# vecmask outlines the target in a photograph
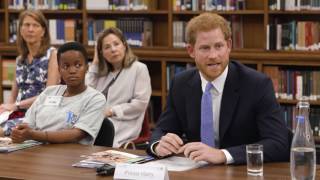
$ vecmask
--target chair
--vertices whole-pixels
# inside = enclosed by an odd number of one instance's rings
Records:
[[[320,148],[318,147],[316,147],[316,164],[319,164],[320,166]]]
[[[293,138],[293,134],[294,135],[292,131],[288,128],[287,127],[288,135],[288,139],[289,147],[291,147],[292,142]]]
[[[114,138],[115,131],[114,133],[114,128],[113,124],[109,119],[105,118],[103,121],[102,125],[100,129],[96,139],[94,143],[94,145],[103,146],[112,147]]]
[[[151,137],[151,133],[149,121],[149,115],[148,111],[145,111],[145,114],[143,122],[141,131],[138,138],[126,143],[122,146],[125,149],[146,149],[146,148],[149,143],[149,138]]]

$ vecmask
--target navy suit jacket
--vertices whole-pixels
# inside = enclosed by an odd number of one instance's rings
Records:
[[[234,61],[230,61],[228,68],[229,69],[222,96],[220,112],[219,127],[219,137],[220,149],[226,149],[232,156],[236,164],[242,164],[246,163],[246,151],[245,144],[257,143],[262,144],[264,149],[264,162],[279,161],[286,161],[289,159],[290,133],[286,127],[282,114],[281,108],[276,99],[271,79],[265,75]],[[200,76],[198,69],[191,69],[179,74],[172,80],[165,110],[161,115],[154,131],[153,132],[147,152],[151,155],[150,146],[168,132],[174,133],[190,142],[195,142],[200,141],[201,107],[201,101],[202,93]]]

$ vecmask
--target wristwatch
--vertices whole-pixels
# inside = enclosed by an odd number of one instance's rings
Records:
[[[16,100],[15,105],[17,107],[17,111],[18,110],[22,109],[20,107],[21,102],[19,101],[17,101]]]

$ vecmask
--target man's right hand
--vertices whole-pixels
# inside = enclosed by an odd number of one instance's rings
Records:
[[[168,133],[164,136],[162,136],[159,142],[160,143],[156,145],[155,149],[155,153],[159,156],[161,157],[173,154],[177,154],[180,148],[181,147],[183,146],[183,142],[181,138],[177,135],[172,133]]]

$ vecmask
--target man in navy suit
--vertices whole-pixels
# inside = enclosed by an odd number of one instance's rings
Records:
[[[231,32],[228,22],[222,17],[216,14],[210,13],[204,13],[190,20],[186,28],[187,42],[187,50],[190,56],[195,60],[196,68],[188,70],[179,74],[172,80],[165,110],[161,115],[158,123],[152,134],[150,145],[146,151],[150,154],[159,157],[164,157],[176,154],[182,153],[187,157],[196,161],[205,161],[215,164],[242,164],[246,163],[246,145],[254,143],[263,145],[265,162],[280,161],[287,161],[289,157],[289,145],[290,133],[287,129],[283,118],[281,109],[275,97],[272,82],[267,76],[263,74],[234,61],[228,60],[232,45]],[[213,147],[201,142],[201,126],[201,98],[207,83],[211,83],[215,87],[210,91],[212,98],[212,103],[214,138],[215,145]]]

